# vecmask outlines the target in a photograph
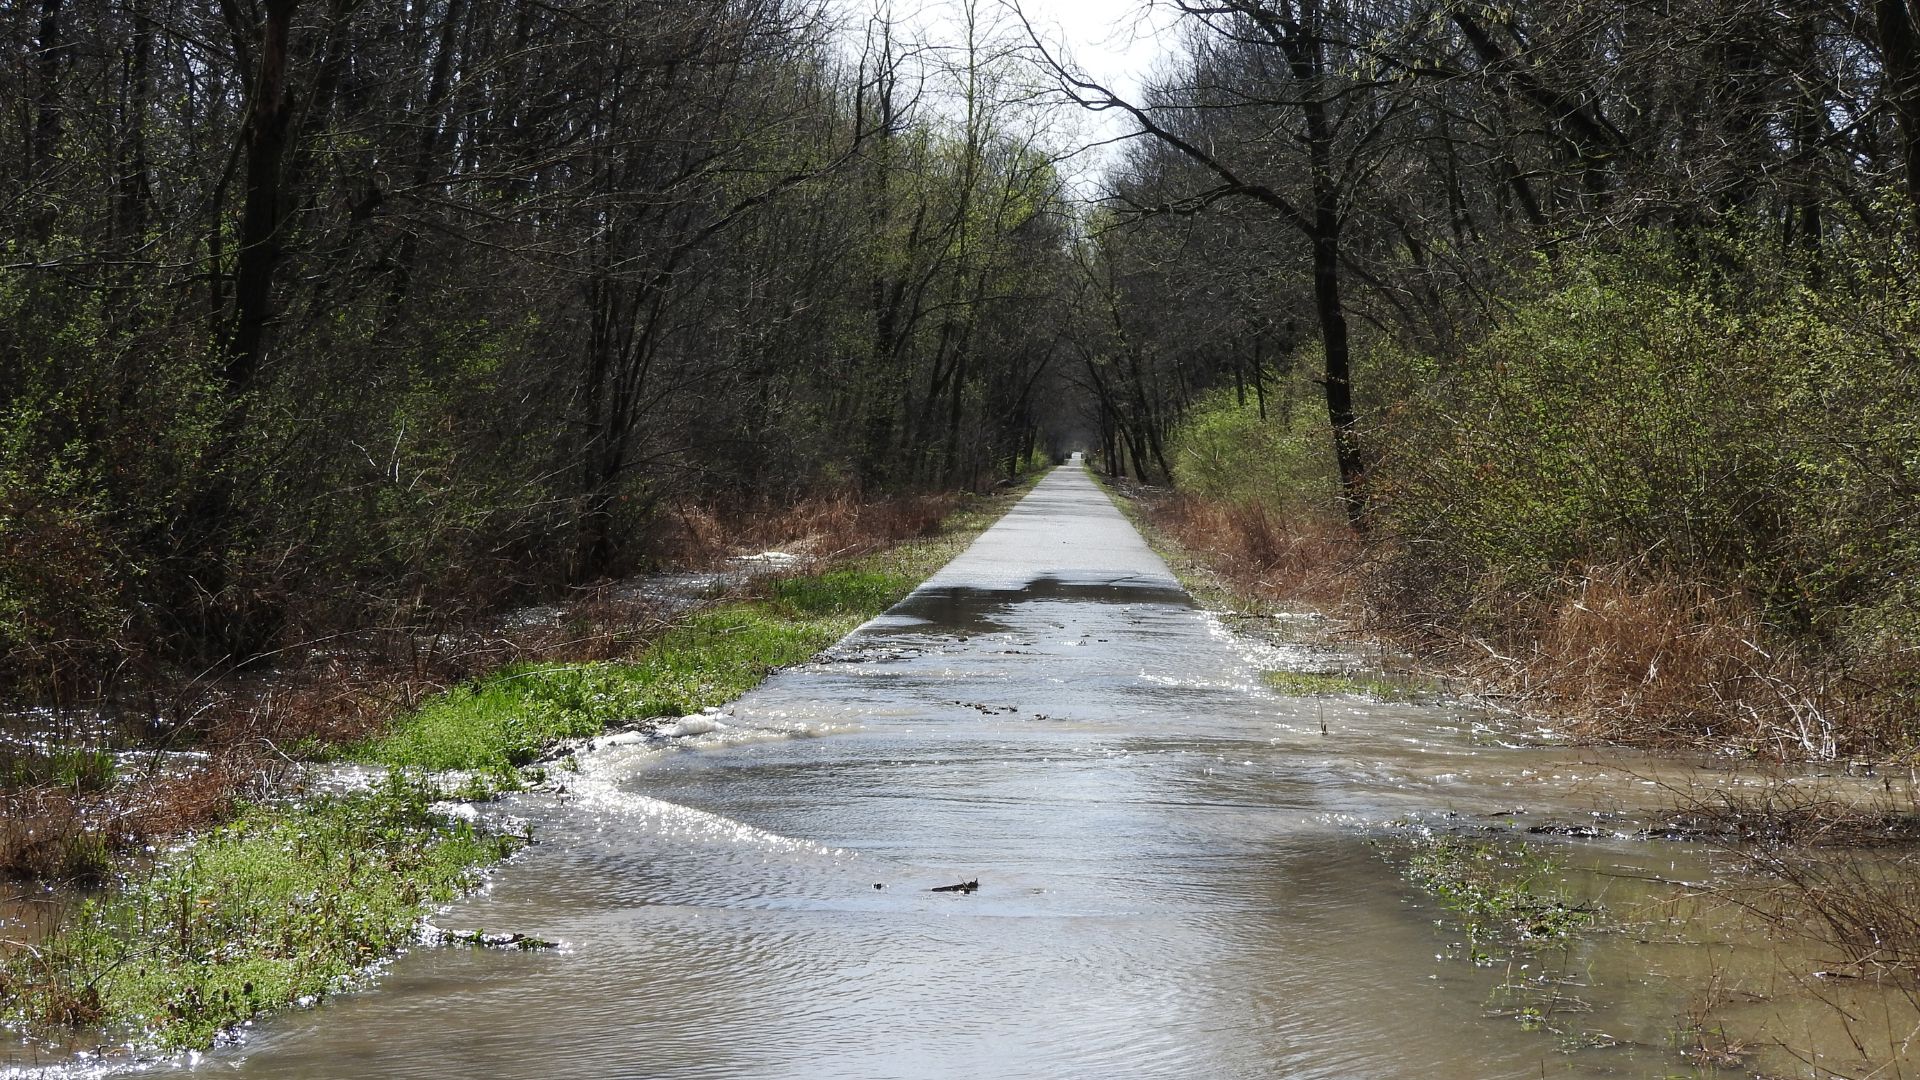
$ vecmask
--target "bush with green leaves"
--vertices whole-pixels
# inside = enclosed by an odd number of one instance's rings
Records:
[[[1336,492],[1336,475],[1324,406],[1313,394],[1294,387],[1282,387],[1279,394],[1269,394],[1264,409],[1257,400],[1223,387],[1204,396],[1192,406],[1169,440],[1174,484],[1184,492],[1239,506],[1259,506],[1282,512],[1329,505]]]
[[[1816,281],[1734,237],[1704,255],[1648,242],[1542,269],[1532,289],[1461,355],[1444,359],[1383,350],[1374,357],[1373,487],[1381,530],[1395,541],[1397,602],[1457,616],[1489,596],[1534,596],[1592,565],[1627,565],[1748,594],[1777,625],[1830,645],[1917,641],[1915,574],[1920,571],[1920,336],[1920,283],[1895,257],[1854,261]]]
[[[181,512],[205,482],[203,459],[221,409],[208,393],[208,375],[198,350],[185,346],[168,355],[157,331],[129,329],[126,312],[109,310],[114,301],[84,287],[0,267],[0,682],[30,674],[40,689],[67,690],[86,671],[145,632],[166,631],[156,580],[178,540]]]

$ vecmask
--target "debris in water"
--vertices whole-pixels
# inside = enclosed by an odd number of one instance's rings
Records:
[[[1549,822],[1530,826],[1527,831],[1533,834],[1558,835],[1574,838],[1598,838],[1610,834],[1597,826],[1566,824],[1555,822]]]
[[[558,943],[518,932],[489,933],[479,930],[449,930],[425,922],[416,933],[417,940],[426,945],[441,946],[464,944],[480,947],[532,951],[558,948]]]
[[[955,884],[931,888],[929,891],[941,893],[958,893],[969,894],[975,892],[979,887],[979,880],[975,879]]]

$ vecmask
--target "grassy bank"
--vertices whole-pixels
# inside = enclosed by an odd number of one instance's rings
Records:
[[[475,883],[477,868],[506,857],[523,839],[486,833],[433,811],[437,791],[422,777],[395,772],[374,789],[282,807],[256,806],[135,873],[123,886],[80,906],[50,940],[18,951],[0,970],[11,1020],[30,1025],[102,1028],[109,1042],[167,1050],[208,1046],[222,1032],[267,1010],[320,997],[348,986],[369,963],[407,945],[424,910],[454,898]]]
[[[429,700],[384,735],[356,748],[355,755],[370,763],[437,770],[473,770],[504,775],[533,763],[564,742],[594,735],[616,725],[644,728],[658,719],[677,717],[732,700],[777,669],[803,661],[896,602],[960,551],[1027,489],[1024,484],[1011,492],[974,500],[952,514],[934,532],[882,551],[807,573],[758,581],[748,596],[696,612],[667,629],[634,657],[609,662],[513,664]]]
[[[373,737],[346,744],[308,743],[314,754],[387,766],[386,780],[363,792],[291,803],[239,805],[234,816],[140,867],[121,866],[117,885],[76,908],[47,940],[16,948],[0,962],[0,992],[7,1021],[25,1029],[94,1029],[111,1043],[137,1050],[199,1048],[262,1012],[312,1001],[354,983],[371,964],[411,942],[422,914],[471,887],[479,868],[503,858],[529,839],[491,834],[433,810],[444,792],[433,774],[468,769],[490,778],[461,792],[530,781],[528,766],[569,740],[724,703],[783,666],[800,662],[898,600],[1005,512],[1029,484],[991,496],[967,498],[937,525],[902,544],[753,584],[746,592],[684,616],[622,659],[510,664],[426,700]]]

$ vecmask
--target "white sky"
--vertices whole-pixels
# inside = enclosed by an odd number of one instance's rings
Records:
[[[1167,8],[1150,0],[975,0],[979,19],[986,22],[1002,21],[1016,33],[1019,28],[1003,5],[1015,1],[1050,47],[1073,66],[1123,97],[1137,100],[1141,82],[1170,51],[1172,16]],[[859,25],[877,4],[885,3],[902,22],[934,41],[958,41],[956,14],[959,0],[833,0],[844,16],[854,16],[848,25]],[[1112,139],[1131,130],[1128,120],[1116,110],[1096,114],[1077,110],[1056,120],[1076,132],[1068,146]],[[1089,190],[1091,176],[1114,151],[1110,148],[1090,151],[1062,164],[1077,189]]]
[[[1040,35],[1054,38],[1064,46],[1071,65],[1126,100],[1139,101],[1141,84],[1172,51],[1174,18],[1166,7],[1147,0],[1018,0]],[[1088,141],[1113,139],[1134,130],[1130,119],[1117,110],[1083,116]],[[1085,154],[1066,165],[1074,187],[1084,193],[1091,193],[1091,177],[1118,149],[1108,145]]]
[[[1163,41],[1169,19],[1165,9],[1156,11],[1144,0],[1020,0],[1021,6],[1038,29],[1064,43],[1078,66],[1124,96],[1134,96],[1140,80],[1168,50]]]

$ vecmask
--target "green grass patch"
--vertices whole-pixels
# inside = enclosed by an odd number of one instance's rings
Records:
[[[1565,1050],[1614,1044],[1613,1036],[1581,1026],[1585,1006],[1565,992],[1569,976],[1577,978],[1584,961],[1577,945],[1582,931],[1592,929],[1603,913],[1597,904],[1578,898],[1570,887],[1562,864],[1526,845],[1509,840],[1409,833],[1376,844],[1410,884],[1433,897],[1452,918],[1440,921],[1451,933],[1464,932],[1465,943],[1457,942],[1443,953],[1485,969],[1498,969],[1484,1004],[1485,1016],[1510,1018],[1522,1031],[1551,1033]]]
[[[697,613],[665,632],[636,661],[574,664],[517,664],[433,699],[363,751],[365,760],[393,766],[502,772],[530,764],[563,740],[595,735],[614,723],[685,714],[727,701],[755,685],[773,669],[805,660],[860,621],[848,613],[805,613],[777,600],[732,603]]]
[[[420,779],[396,772],[374,790],[314,800],[296,807],[255,807],[159,861],[145,878],[83,906],[39,949],[16,952],[0,968],[0,992],[15,1023],[97,1025],[133,1043],[171,1049],[208,1046],[222,1032],[264,1011],[336,992],[371,962],[408,942],[421,915],[476,884],[475,867],[499,860],[523,842],[517,838],[487,834],[430,810],[435,793]]]
[[[51,786],[79,792],[101,791],[112,785],[119,772],[114,753],[104,747],[57,746],[52,748],[10,749],[0,751],[0,789],[14,790],[39,786]]]

